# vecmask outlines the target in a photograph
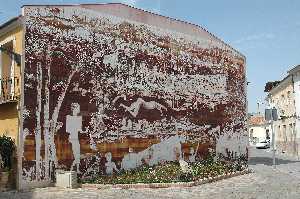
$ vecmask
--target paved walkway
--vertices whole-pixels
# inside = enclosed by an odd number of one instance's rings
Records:
[[[280,156],[277,160],[278,165],[276,169],[273,169],[271,165],[272,162],[271,153],[266,152],[266,150],[261,150],[251,149],[250,158],[250,168],[254,169],[256,173],[253,173],[216,182],[195,187],[175,189],[176,188],[156,189],[104,189],[100,190],[84,189],[66,189],[48,188],[38,189],[28,192],[10,192],[0,193],[0,198],[7,199],[83,199],[87,198],[91,199],[110,198],[118,199],[117,198],[124,199],[128,198],[133,199],[147,198],[151,199],[164,198],[187,198],[192,199],[196,198],[229,199],[235,198],[239,199],[243,198],[247,199],[286,198],[293,199],[291,198],[300,199],[300,162],[297,160]]]

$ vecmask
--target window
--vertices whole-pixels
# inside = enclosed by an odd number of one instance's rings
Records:
[[[277,134],[276,138],[277,136],[278,140],[281,140],[281,126],[279,125],[276,133],[276,130],[275,133]]]
[[[291,104],[291,91],[288,91],[287,94],[287,100],[288,104]]]
[[[266,138],[267,140],[271,138],[270,137],[269,129],[266,129]]]
[[[279,103],[282,105],[280,106],[284,106],[285,102],[285,95],[283,94],[282,93]]]
[[[293,141],[293,124],[291,124],[293,123],[289,124],[288,135],[288,140]]]
[[[287,142],[287,138],[286,125],[283,125],[283,138],[285,142]]]

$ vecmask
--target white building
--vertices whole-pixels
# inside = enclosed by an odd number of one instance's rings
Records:
[[[274,122],[275,138],[276,148],[278,153],[286,153],[286,154],[299,157],[300,130],[300,123],[299,119],[300,113],[300,64],[289,71],[287,76],[283,80],[272,85],[267,85],[265,90],[268,94],[266,99],[270,107],[276,107],[278,114],[278,120]]]
[[[269,124],[265,121],[264,116],[259,114],[260,115],[254,115],[249,117],[248,122],[249,143],[249,144],[254,146],[257,143],[263,141],[270,140],[271,142],[271,131],[270,124]]]

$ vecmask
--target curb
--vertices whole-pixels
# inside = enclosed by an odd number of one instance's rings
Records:
[[[188,182],[165,183],[153,183],[145,184],[147,183],[127,184],[83,184],[82,183],[81,188],[86,189],[102,189],[115,188],[128,189],[132,188],[136,189],[143,188],[180,188],[196,186],[221,180],[246,174],[253,173],[253,170],[249,169],[246,169],[246,170],[229,173],[212,177],[204,178],[196,181]]]

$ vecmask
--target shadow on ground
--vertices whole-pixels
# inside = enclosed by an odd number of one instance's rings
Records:
[[[270,166],[273,165],[273,159],[268,157],[252,157],[248,159],[250,160],[249,161],[248,164],[251,165],[262,164]],[[286,160],[278,158],[276,158],[276,164],[278,165],[283,164],[287,164],[291,163],[300,162],[300,161],[296,161]]]

